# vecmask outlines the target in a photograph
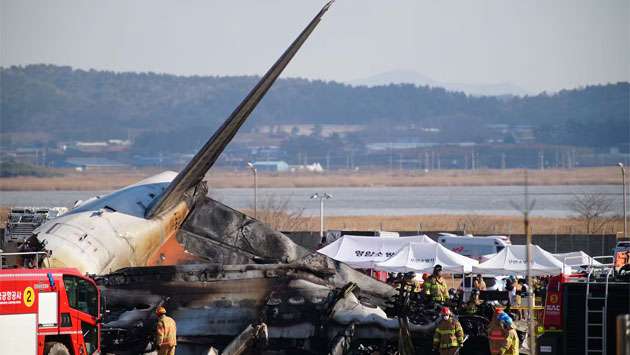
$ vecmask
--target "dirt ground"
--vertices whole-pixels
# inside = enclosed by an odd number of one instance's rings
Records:
[[[524,180],[523,170],[509,169],[507,170],[440,170],[426,172],[369,170],[353,171],[338,171],[323,173],[280,173],[258,172],[258,187],[366,187],[389,186],[471,186],[522,185]],[[57,170],[64,176],[42,178],[26,177],[0,178],[0,190],[110,190],[123,187],[160,172],[156,169],[131,169],[127,171],[89,171],[79,172],[72,170]],[[530,170],[528,176],[530,185],[577,185],[600,184],[618,184],[620,179],[618,167],[597,168]],[[214,170],[206,176],[209,185],[216,188],[239,187],[251,187],[253,182],[251,173],[245,170],[237,171]]]

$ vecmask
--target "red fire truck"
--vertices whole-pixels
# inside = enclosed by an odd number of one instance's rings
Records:
[[[537,340],[539,354],[572,355],[588,355],[592,353],[604,354],[614,354],[617,337],[617,316],[630,313],[630,278],[628,272],[630,268],[630,243],[621,241],[616,247],[614,257],[606,257],[613,259],[614,263],[591,266],[581,273],[570,275],[560,275],[551,277],[547,286],[546,302],[544,312],[544,326],[543,333]]]
[[[52,268],[48,269],[0,269],[0,353],[5,354],[70,355],[87,355],[100,353],[100,334],[101,304],[100,292],[93,280],[81,275],[78,270],[70,268]]]

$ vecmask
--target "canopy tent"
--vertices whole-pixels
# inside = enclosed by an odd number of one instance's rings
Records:
[[[591,257],[587,254],[582,251],[576,251],[578,252],[560,253],[556,254],[552,254],[555,258],[565,265],[577,267],[582,266],[601,266],[602,264]]]
[[[527,270],[526,245],[511,245],[506,247],[490,259],[476,266],[472,266],[472,271],[476,273],[500,275],[512,274],[527,275]],[[563,264],[550,253],[536,245],[532,245],[532,255],[531,276],[553,275],[563,273]]]
[[[441,265],[444,271],[455,273],[459,273],[470,272],[473,265],[477,265],[478,261],[458,254],[436,243],[431,244],[423,243],[410,243],[404,246],[394,255],[385,261],[377,263],[374,268],[378,270],[392,272],[407,272],[411,271],[418,272],[432,272],[435,265]]]
[[[356,236],[346,235],[341,238],[317,251],[335,260],[343,262],[354,268],[373,268],[377,262],[384,261],[395,254],[400,249],[407,244],[412,243],[436,244],[437,243],[425,235],[409,237],[389,238],[385,238],[366,236]]]

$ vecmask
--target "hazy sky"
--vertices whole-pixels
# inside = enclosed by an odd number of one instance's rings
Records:
[[[413,70],[441,82],[484,83],[509,82],[533,92],[557,90],[590,84],[630,80],[630,0],[451,1],[439,0],[338,0],[283,75],[331,80],[348,81],[392,70]],[[4,66],[35,63],[51,63],[76,67],[128,71],[147,71],[206,75],[263,74],[324,3],[319,0],[171,0],[70,1],[0,0],[0,64]]]

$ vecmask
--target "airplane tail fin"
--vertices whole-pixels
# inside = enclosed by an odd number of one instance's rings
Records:
[[[152,218],[175,206],[189,189],[198,184],[213,165],[253,110],[315,28],[325,13],[335,0],[332,0],[326,4],[282,55],[267,72],[202,148],[175,178],[161,196],[151,205],[146,214],[146,218]]]

